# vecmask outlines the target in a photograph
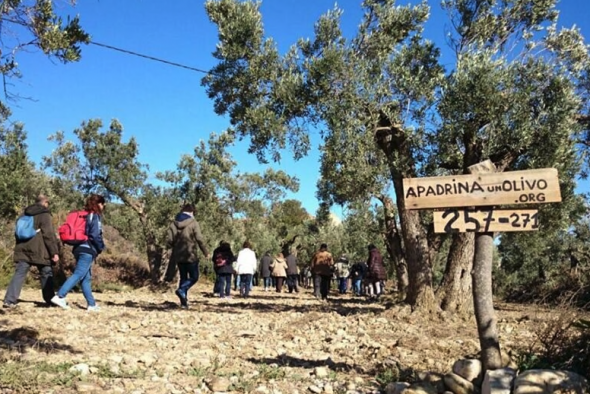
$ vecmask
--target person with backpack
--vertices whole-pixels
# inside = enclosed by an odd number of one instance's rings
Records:
[[[39,273],[43,298],[47,305],[51,306],[51,300],[54,295],[53,273],[52,266],[59,261],[59,246],[52,222],[49,209],[50,201],[45,195],[39,195],[34,204],[25,208],[24,213],[17,221],[15,233],[16,243],[13,254],[13,260],[15,264],[15,271],[6,291],[3,303],[3,308],[12,308],[16,307],[26,276],[31,267],[36,267]]]
[[[244,241],[243,248],[238,254],[236,268],[237,274],[240,278],[240,294],[244,297],[248,297],[251,289],[253,275],[256,270],[257,260],[256,256],[249,241]]]
[[[170,264],[175,264],[178,266],[180,277],[178,288],[175,293],[180,302],[181,308],[188,309],[188,292],[192,286],[196,284],[199,278],[199,258],[197,254],[197,245],[205,257],[209,257],[205,242],[201,232],[200,225],[194,217],[194,206],[190,203],[184,205],[173,221],[168,228],[166,240],[167,247],[172,250]]]
[[[233,270],[232,264],[235,259],[234,255],[228,242],[222,240],[217,248],[213,252],[212,260],[216,276],[216,281],[214,289],[214,294],[218,293],[220,298],[231,298],[230,291],[231,293],[231,285]]]
[[[105,246],[102,235],[102,227],[101,216],[105,208],[105,199],[102,195],[92,194],[87,198],[84,210],[83,220],[77,222],[84,226],[86,240],[79,243],[74,246],[72,251],[76,260],[76,266],[73,273],[66,281],[51,300],[52,303],[64,309],[70,309],[65,299],[68,293],[79,283],[81,283],[82,292],[87,302],[87,310],[92,312],[101,310],[96,304],[92,293],[91,282],[92,278],[91,269],[93,264],[97,257],[105,248]],[[64,225],[60,227],[60,237],[63,232],[63,228],[69,226],[70,218],[76,215],[70,214]],[[72,233],[79,233],[78,229],[74,228]]]
[[[353,289],[356,296],[360,296],[364,294],[362,283],[365,276],[368,268],[365,262],[361,261],[354,264],[351,269],[351,276]]]

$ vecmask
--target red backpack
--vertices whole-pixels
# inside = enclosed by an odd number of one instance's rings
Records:
[[[70,245],[78,245],[89,240],[86,231],[87,218],[90,213],[81,209],[80,211],[73,211],[68,214],[64,223],[58,229],[60,240],[64,243]]]

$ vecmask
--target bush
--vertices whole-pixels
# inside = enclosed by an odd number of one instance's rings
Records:
[[[590,319],[579,318],[575,310],[567,307],[561,307],[557,316],[547,323],[541,324],[535,333],[536,339],[529,347],[520,350],[517,359],[517,363],[520,369],[532,369],[536,368],[569,370],[577,373],[590,380]]]

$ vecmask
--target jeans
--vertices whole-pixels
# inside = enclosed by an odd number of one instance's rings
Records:
[[[290,274],[287,279],[287,283],[289,291],[289,293],[290,293],[294,292],[292,291],[299,292],[298,281],[298,275],[296,274]]]
[[[220,297],[226,297],[230,295],[231,288],[232,274],[230,273],[225,273],[223,274],[218,274],[219,282]]]
[[[361,277],[358,277],[353,280],[353,284],[354,294],[357,295],[361,295],[362,293],[361,287],[362,279]]]
[[[91,268],[94,260],[92,254],[80,253],[73,273],[62,286],[57,293],[60,298],[65,298],[68,293],[80,282],[82,292],[87,302],[88,306],[95,306],[96,304],[92,293],[91,284]]]
[[[345,277],[340,277],[339,280],[339,293],[341,294],[345,294],[347,291],[347,283],[348,279]]]
[[[180,276],[179,285],[178,289],[182,291],[185,297],[191,287],[196,284],[199,278],[199,263],[179,263],[178,266]]]
[[[316,274],[314,277],[314,288],[315,290],[314,295],[319,298],[320,297],[323,299],[327,299],[330,287],[330,283],[332,276],[330,275],[320,275]]]
[[[237,289],[241,288],[241,282],[240,275],[235,274],[234,277],[234,282],[235,280],[234,286],[234,290],[239,290]]]
[[[43,300],[48,304],[52,303],[50,301],[54,295],[53,271],[51,266],[20,261],[16,263],[14,274],[9,284],[5,295],[4,302],[6,304],[16,304],[18,300],[28,272],[33,265],[39,270]]]
[[[251,288],[252,274],[240,274],[240,284],[241,282],[240,292],[242,296],[246,297],[249,295]]]
[[[263,279],[263,284],[265,289],[271,287],[271,279],[270,277],[266,277],[264,278]]]

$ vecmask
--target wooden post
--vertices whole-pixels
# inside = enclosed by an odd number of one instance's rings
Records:
[[[473,292],[474,310],[476,319],[481,350],[481,359],[484,370],[492,370],[501,368],[502,364],[500,348],[497,329],[497,321],[493,304],[492,280],[493,248],[493,233],[487,232],[483,232],[475,234],[475,249],[472,278],[473,282],[472,290]],[[474,174],[495,172],[495,165],[488,160],[469,167],[470,173]]]

